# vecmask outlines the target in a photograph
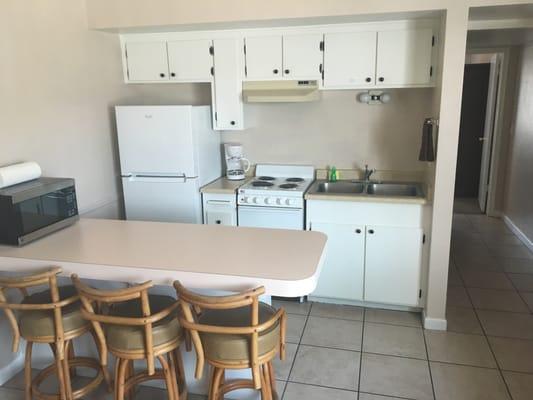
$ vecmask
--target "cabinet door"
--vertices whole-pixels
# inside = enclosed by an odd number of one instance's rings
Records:
[[[282,36],[260,36],[258,37],[248,37],[245,39],[246,49],[246,77],[250,80],[272,79],[281,78],[282,74]]]
[[[432,40],[433,35],[432,30],[428,29],[419,29],[378,32],[377,59],[377,80],[376,84],[379,86],[410,85],[421,85],[430,83],[431,76]]]
[[[321,48],[321,43],[323,39],[323,34],[303,34],[299,35],[287,35],[283,37],[283,77],[290,79],[319,79],[321,76],[321,66],[323,62],[323,54]]]
[[[214,125],[214,130],[239,130],[243,129],[242,79],[241,75],[242,67],[242,41],[237,39],[216,39],[213,41],[214,49],[214,84],[212,89],[215,118]]]
[[[322,268],[317,287],[312,296],[353,300],[363,300],[365,242],[364,227],[355,225],[345,224],[320,223],[314,222],[311,225],[311,230],[325,233],[328,236],[326,257]]]
[[[205,215],[205,219],[204,223],[211,225],[216,225],[237,226],[237,219],[236,208],[233,206],[225,204],[214,204],[211,202],[207,202],[206,206]]]
[[[360,88],[375,86],[376,46],[377,32],[344,32],[342,33],[325,34],[324,66],[324,88]]]
[[[168,81],[169,77],[166,42],[148,42],[144,43],[126,43],[126,52],[128,72],[128,77],[129,81]]]
[[[412,306],[418,306],[420,283],[422,239],[422,230],[417,228],[409,228],[378,226],[366,226],[366,233],[365,291],[365,301],[389,304]]]
[[[212,80],[211,69],[213,66],[213,58],[210,49],[212,45],[212,40],[181,40],[179,41],[168,42],[168,58],[171,81],[198,82],[209,82]]]

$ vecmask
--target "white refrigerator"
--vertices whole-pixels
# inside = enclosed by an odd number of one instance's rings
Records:
[[[222,171],[220,137],[212,128],[210,106],[116,106],[116,115],[120,162],[126,219],[191,223],[202,223],[201,198],[200,187],[220,177]]]

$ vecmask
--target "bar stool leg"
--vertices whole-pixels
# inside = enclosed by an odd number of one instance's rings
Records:
[[[270,384],[272,392],[273,399],[276,400],[274,396],[275,394],[277,399],[277,393],[276,384],[275,373],[273,365],[274,364],[270,361],[267,365],[269,373],[270,379]]]
[[[32,400],[32,369],[31,364],[32,352],[33,342],[28,341],[26,344],[25,357],[24,372],[25,380],[24,384],[25,394],[25,400]]]
[[[212,381],[212,386],[209,400],[219,400],[220,396],[220,387],[221,379],[224,373],[224,369],[215,367],[214,370]]]
[[[65,388],[65,378],[64,374],[63,363],[59,356],[59,352],[55,344],[51,344],[52,349],[53,349],[56,366],[56,368],[59,390],[59,398],[62,400],[68,400]]]
[[[179,389],[178,385],[179,379],[177,369],[177,363],[176,356],[174,352],[175,351],[170,351],[167,355],[169,362],[170,369],[172,378],[173,388],[174,393],[176,400],[179,400]]]
[[[72,345],[71,341],[66,341],[64,344],[64,357],[62,361],[64,387],[64,389],[67,400],[72,400],[73,398],[71,380],[70,370],[69,363],[69,349]]]
[[[117,388],[116,396],[116,400],[124,400],[125,388],[125,379],[126,371],[128,364],[129,360],[125,359],[119,359],[118,372],[118,373],[116,377],[116,390]]]
[[[74,358],[75,360],[75,354],[74,343],[71,341],[70,341],[67,352],[69,361],[72,361]],[[77,373],[76,368],[72,368],[72,372],[70,374],[71,377],[76,377],[77,375]]]

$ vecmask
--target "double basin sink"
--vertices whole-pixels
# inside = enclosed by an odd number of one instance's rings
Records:
[[[316,181],[311,187],[307,193],[312,194],[351,195],[385,196],[383,197],[425,197],[420,183],[415,183],[384,182],[380,181],[350,181],[346,180],[344,181],[329,182],[327,181]]]

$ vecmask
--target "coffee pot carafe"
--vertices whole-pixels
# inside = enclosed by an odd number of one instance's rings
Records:
[[[241,144],[237,143],[225,143],[224,146],[225,151],[226,167],[226,173],[227,179],[232,180],[244,180],[246,172],[250,169],[250,164],[249,160],[243,157],[243,148]]]

